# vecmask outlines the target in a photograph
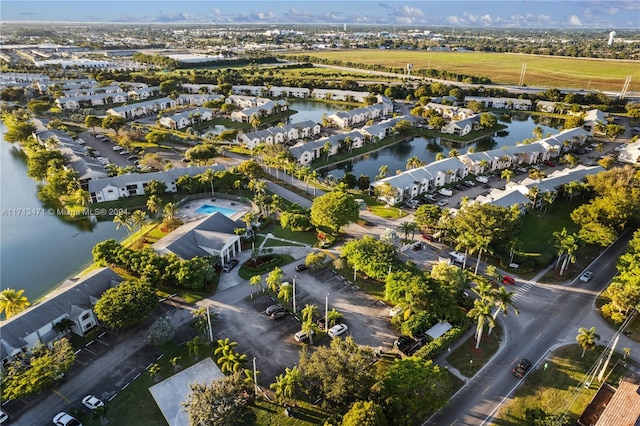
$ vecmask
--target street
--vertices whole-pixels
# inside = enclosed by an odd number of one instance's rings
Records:
[[[602,339],[597,343],[606,345],[616,331],[607,325],[596,312],[594,306],[595,297],[606,287],[610,280],[617,272],[615,264],[620,254],[625,250],[632,233],[628,232],[596,259],[588,269],[598,272],[592,281],[584,283],[577,280],[566,286],[551,286],[535,284],[527,292],[516,298],[516,306],[520,311],[520,316],[510,315],[505,318],[499,317],[504,330],[504,341],[498,352],[449,402],[446,406],[426,421],[423,425],[478,425],[491,424],[491,419],[505,399],[513,393],[521,381],[513,376],[511,370],[521,358],[526,357],[534,363],[534,369],[547,356],[550,350],[557,345],[576,343],[576,336],[579,328],[595,326]],[[640,345],[622,335],[618,348],[627,347],[632,348],[632,359],[639,360]]]

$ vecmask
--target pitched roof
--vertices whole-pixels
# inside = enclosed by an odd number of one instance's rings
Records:
[[[73,319],[73,315],[77,315],[81,312],[91,308],[106,290],[117,285],[123,279],[110,268],[102,268],[90,272],[78,280],[72,279],[68,280],[43,300],[24,311],[2,322],[0,338],[0,348],[2,360],[15,354],[17,350],[27,345],[26,337],[42,327],[66,314]]]
[[[209,249],[217,251],[222,249],[230,238],[239,238],[235,233],[235,228],[241,228],[245,226],[241,220],[235,221],[229,218],[220,212],[217,212],[198,220],[185,224],[157,242],[152,246],[154,250],[160,253],[172,252],[184,259],[190,259],[196,256],[207,256],[211,254],[204,249]]]
[[[624,426],[636,426],[640,425],[640,376],[637,374],[632,374],[623,377],[618,388],[597,421],[595,426],[607,426],[611,425]]]

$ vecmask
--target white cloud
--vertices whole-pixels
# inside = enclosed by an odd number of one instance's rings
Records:
[[[581,22],[579,17],[575,15],[573,15],[569,17],[568,24],[574,26],[582,26],[582,22]]]
[[[410,17],[420,17],[424,16],[424,14],[421,9],[412,7],[406,5],[396,9],[395,13],[397,16]]]

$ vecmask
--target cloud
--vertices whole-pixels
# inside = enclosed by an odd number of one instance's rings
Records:
[[[406,5],[399,8],[398,8],[394,11],[394,15],[400,17],[411,17],[413,18],[417,17],[421,17],[425,16],[421,9],[412,7]]]
[[[211,11],[214,15],[219,16],[221,15],[221,13],[219,9],[212,9]]]
[[[574,26],[582,26],[582,23],[579,17],[575,15],[573,15],[569,17],[568,24]]]

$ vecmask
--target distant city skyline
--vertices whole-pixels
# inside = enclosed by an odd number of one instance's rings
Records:
[[[495,28],[531,28],[640,29],[640,1],[598,0],[569,0],[561,1],[539,0],[515,0],[493,1],[478,0],[412,1],[387,0],[383,1],[274,1],[201,1],[197,0],[169,1],[140,0],[131,2],[96,0],[72,0],[66,1],[44,0],[7,0],[0,3],[0,21],[5,22],[150,23],[269,24],[282,27],[295,24],[307,24],[423,26]]]

